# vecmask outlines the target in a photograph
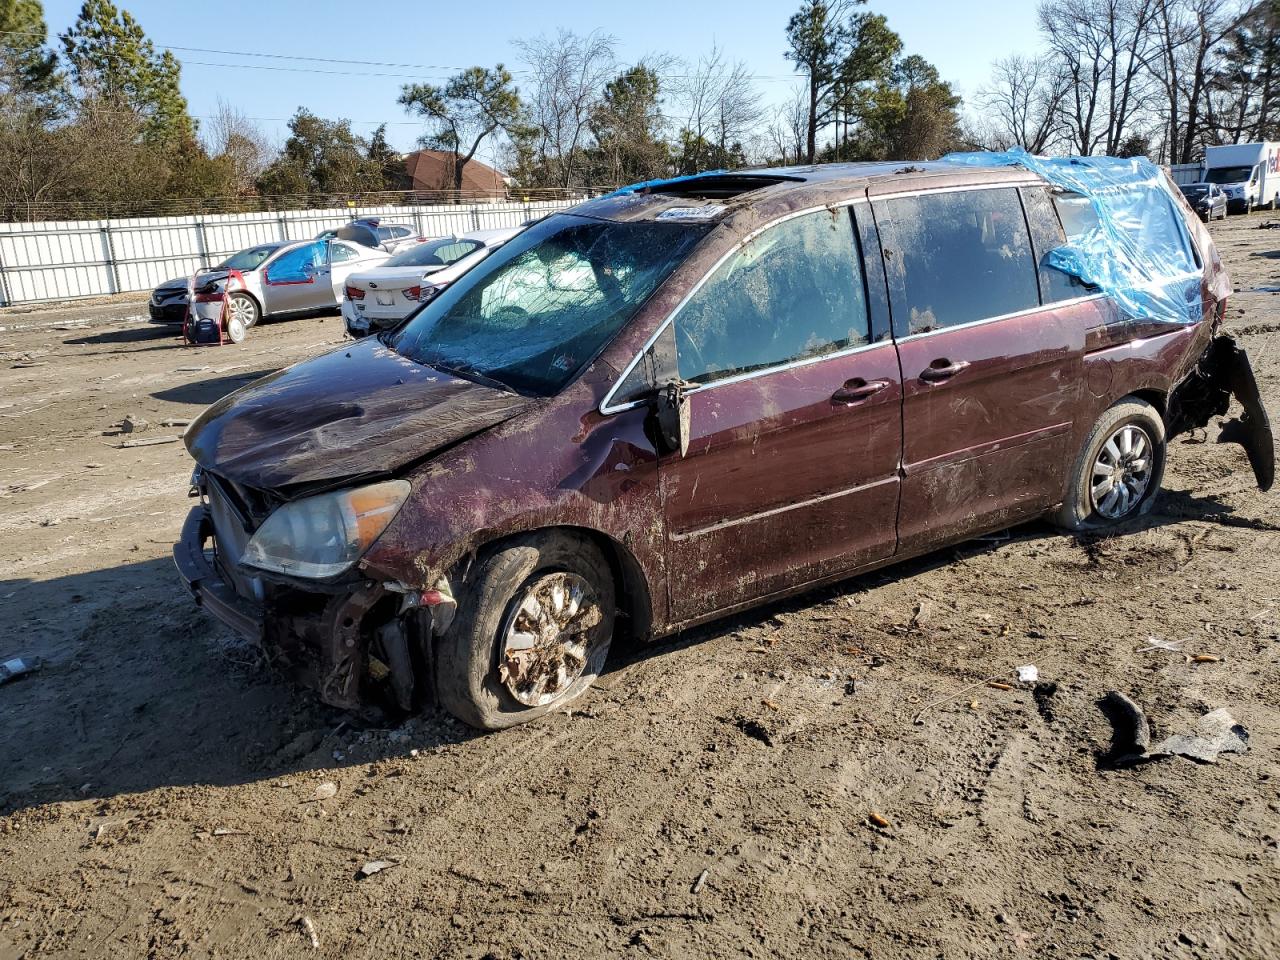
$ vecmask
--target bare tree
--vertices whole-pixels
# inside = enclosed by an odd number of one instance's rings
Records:
[[[773,116],[767,127],[766,132],[770,146],[778,158],[785,164],[799,164],[804,161],[808,119],[807,91],[802,87],[796,87],[788,99],[775,108]]]
[[[1081,154],[1116,153],[1132,131],[1132,127],[1148,100],[1150,77],[1147,68],[1154,42],[1153,24],[1159,0],[1042,0],[1039,9],[1039,24],[1049,44],[1050,57],[1069,82],[1062,108],[1074,149]]]
[[[229,103],[219,98],[213,115],[207,122],[202,132],[206,150],[211,157],[225,159],[229,164],[234,185],[238,193],[249,192],[271,161],[276,150],[262,128]]]
[[[984,111],[985,135],[993,139],[1002,150],[1017,144],[1032,153],[1044,153],[1061,138],[1061,106],[1068,92],[1068,82],[1049,58],[1011,55],[993,63],[991,84],[978,92],[977,98]]]
[[[603,96],[606,85],[617,73],[616,38],[596,30],[584,37],[562,28],[554,37],[541,36],[516,42],[532,74],[532,89],[528,98],[529,120],[536,132],[535,153],[546,174],[561,186],[571,186],[582,167],[581,160],[590,121]]]
[[[706,150],[708,156],[714,152],[719,159],[728,156],[735,145],[741,147],[755,135],[764,117],[760,93],[753,84],[748,66],[742,61],[729,62],[718,47],[713,46],[710,52],[694,63],[683,65],[683,71],[672,85],[673,105],[677,119],[688,133],[696,155],[690,159],[693,167],[701,168],[707,157],[699,155],[704,147],[716,147],[716,151]]]

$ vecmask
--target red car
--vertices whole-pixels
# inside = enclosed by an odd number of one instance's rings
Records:
[[[1224,439],[1242,442],[1265,489],[1273,471],[1272,437],[1247,358],[1218,328],[1229,283],[1207,233],[1181,200],[1174,201],[1177,241],[1194,263],[1189,320],[1132,319],[1112,297],[1049,265],[1049,253],[1091,216],[1088,205],[1021,168],[979,169],[943,164],[840,165],[695,177],[588,202],[529,227],[398,328],[277,372],[215,403],[187,433],[198,499],[174,553],[186,583],[206,609],[264,645],[336,706],[381,700],[407,710],[432,699],[477,728],[503,728],[576,699],[599,673],[615,640],[648,639],[1040,516],[1073,530],[1125,522],[1149,508],[1159,487],[1168,438],[1225,412],[1233,393],[1247,412],[1224,426]]]

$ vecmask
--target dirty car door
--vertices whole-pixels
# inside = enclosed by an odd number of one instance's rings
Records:
[[[900,389],[897,359],[891,341],[872,342],[866,296],[850,211],[848,207],[803,214],[764,229],[721,264],[674,315],[679,375],[693,385],[687,396],[691,425],[687,456],[668,455],[658,465],[669,531],[669,587],[673,617],[690,619],[887,556],[894,552],[900,444]]]
[[[903,381],[903,482],[899,532],[900,550],[909,552],[1035,516],[1060,499],[1074,414],[1080,401],[1084,328],[1070,312],[1041,305],[1035,261],[1017,188],[1001,187],[880,198],[873,203],[883,249]]]
[[[325,241],[318,241],[287,250],[269,264],[264,272],[263,289],[266,313],[279,313],[311,309],[330,303],[333,295],[329,283]]]

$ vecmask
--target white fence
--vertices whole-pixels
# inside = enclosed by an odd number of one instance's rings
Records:
[[[305,239],[340,226],[357,216],[378,216],[390,222],[413,224],[421,236],[434,236],[519,225],[522,221],[571,206],[572,200],[521,202],[498,201],[447,205],[364,207],[198,216],[0,224],[0,305],[71,299],[149,290],[166,279],[183,276],[216,264],[238,250],[264,242]]]

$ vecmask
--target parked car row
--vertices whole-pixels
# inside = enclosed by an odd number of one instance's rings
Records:
[[[420,237],[411,225],[382,222],[377,219],[360,219],[335,229],[325,230],[312,240],[264,243],[238,252],[208,270],[163,282],[154,289],[148,307],[152,323],[180,325],[187,316],[191,287],[206,287],[236,271],[244,279],[228,297],[228,323],[245,332],[263,318],[299,315],[340,306],[348,333],[358,338],[396,325],[516,234],[522,227],[478,231],[441,238]]]
[[[357,338],[396,326],[423,303],[430,301],[449,285],[521,231],[521,227],[480,231],[428,241],[404,248],[379,266],[351,274],[346,282],[342,304],[342,313],[347,332]]]

